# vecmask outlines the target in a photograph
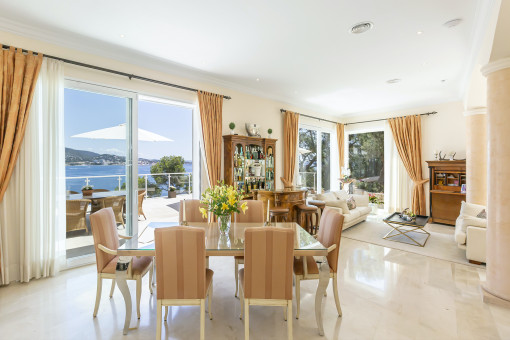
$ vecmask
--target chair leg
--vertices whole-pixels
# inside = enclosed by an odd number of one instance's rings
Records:
[[[141,292],[141,276],[139,276],[136,280],[136,296],[137,312],[137,316],[139,320],[141,316],[140,314],[140,310]]]
[[[340,304],[338,292],[337,276],[338,275],[334,274],[333,279],[333,289],[335,301],[336,306],[339,317],[343,316],[342,315],[342,312]]]
[[[288,338],[289,340],[293,339],[292,328],[292,300],[289,300],[287,303],[287,316]]]
[[[152,288],[153,278],[154,267],[151,263],[151,266],[149,270],[149,289],[151,296],[153,293],[153,286]]]
[[[284,316],[284,320],[287,321],[288,306],[284,306],[283,308]]]
[[[153,258],[152,267],[152,271],[153,275],[152,276],[152,286],[155,286],[156,284],[156,260],[154,256]]]
[[[99,274],[98,274],[97,278],[96,299],[94,310],[93,317],[96,317],[97,315],[98,310],[100,302],[101,295],[102,289],[102,279]]]
[[[238,291],[238,285],[239,287],[238,280],[238,276],[239,264],[239,260],[235,259],[235,282],[236,286],[235,297],[237,297]]]
[[[208,299],[208,311],[210,320],[212,320],[213,319],[211,307],[212,305],[213,285],[213,283],[211,279],[211,283],[209,288]]]
[[[112,281],[110,293],[109,297],[112,298],[114,291],[116,282],[115,279],[112,279]]]
[[[205,326],[205,299],[201,299],[200,310],[200,340],[204,340]]]
[[[165,306],[165,313],[164,320],[166,323],[167,319],[169,310],[169,307],[167,306]]]
[[[249,301],[248,299],[244,301],[244,312],[245,334],[245,340],[248,340],[249,338]]]
[[[299,319],[300,309],[300,278],[296,276],[295,288],[296,304],[297,309],[296,312],[296,319]]]
[[[162,315],[162,304],[161,300],[158,300],[157,303],[157,330],[156,339],[161,339],[162,325],[162,319],[161,321]]]
[[[240,318],[242,321],[244,314],[244,293],[242,288],[241,286],[240,293],[240,303],[241,307]]]

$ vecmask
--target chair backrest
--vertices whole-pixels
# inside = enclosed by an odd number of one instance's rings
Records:
[[[235,222],[244,223],[264,223],[264,205],[262,201],[258,200],[248,200],[246,201],[241,201],[240,204],[246,202],[248,208],[243,215],[242,211],[239,213],[235,213]]]
[[[138,207],[140,208],[142,206],[144,198],[145,198],[145,190],[144,192],[138,193]]]
[[[206,295],[206,281],[205,274],[206,270],[205,249],[205,231],[201,228],[185,227],[179,226],[177,227],[161,228],[155,229],[156,270],[157,284],[157,299],[203,299]]]
[[[93,192],[107,192],[111,190],[105,189],[94,189]]]
[[[207,222],[207,217],[203,218],[202,214],[200,213],[199,208],[201,207],[200,200],[192,199],[188,200],[187,199],[185,205],[186,211],[186,222]],[[183,223],[183,202],[181,199],[180,203],[179,212],[179,223]]]
[[[117,250],[119,246],[119,240],[114,213],[111,207],[102,209],[90,215],[91,226],[96,256],[97,271],[101,272],[103,269],[115,256],[104,252],[97,247],[101,244],[106,247],[113,250]]]
[[[292,274],[293,270],[294,230],[292,229],[269,227],[245,228],[244,277],[244,294],[245,298],[261,299],[277,299],[292,300]]]
[[[337,273],[338,260],[338,256],[341,236],[344,217],[341,213],[333,209],[326,207],[321,216],[318,235],[317,236],[318,241],[324,246],[329,247],[336,243],[336,249],[330,252],[327,256],[328,263],[333,272]]]
[[[107,197],[102,200],[104,208],[111,207],[115,213],[117,213],[122,212],[123,206],[125,200],[125,196],[113,196],[111,197]]]

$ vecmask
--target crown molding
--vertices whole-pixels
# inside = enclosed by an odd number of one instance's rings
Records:
[[[464,111],[464,115],[465,117],[477,115],[486,115],[487,113],[487,107],[476,107]]]
[[[481,73],[486,77],[490,74],[497,71],[508,68],[510,68],[510,57],[506,58],[491,62],[487,64],[481,68]]]

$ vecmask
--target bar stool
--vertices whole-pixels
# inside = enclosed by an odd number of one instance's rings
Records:
[[[318,223],[319,217],[319,209],[317,206],[302,204],[296,206],[297,214],[298,221],[301,227],[302,227],[306,230],[311,234],[313,234],[315,227],[313,223],[313,216],[315,216]]]
[[[273,207],[269,209],[269,216],[270,214],[269,221],[272,222],[273,220],[273,216],[275,220],[275,222],[278,222],[278,217],[285,222],[287,222],[287,218],[289,211],[289,209],[287,208],[277,207]]]
[[[315,206],[318,208],[319,215],[317,223],[316,221],[317,228],[316,232],[317,234],[318,230],[320,224],[320,220],[324,211],[326,205],[325,201],[317,200],[311,200],[307,203],[310,205]]]

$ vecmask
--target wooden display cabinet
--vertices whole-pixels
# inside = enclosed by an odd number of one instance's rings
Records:
[[[258,189],[263,190],[273,191],[275,187],[275,173],[276,139],[262,138],[237,135],[223,135],[224,147],[224,180],[226,184],[232,185],[245,194],[246,198],[253,198],[253,191]]]
[[[427,161],[429,169],[430,187],[430,212],[431,222],[436,222],[445,224],[454,225],[457,218],[460,212],[461,202],[466,200],[466,194],[461,192],[462,184],[466,184],[466,160],[456,160],[452,161],[446,160],[444,161]]]

